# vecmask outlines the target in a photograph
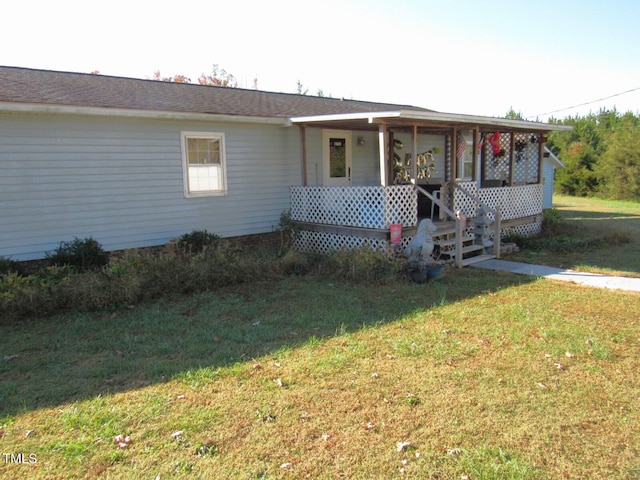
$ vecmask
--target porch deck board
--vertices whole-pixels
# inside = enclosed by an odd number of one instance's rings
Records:
[[[306,222],[295,222],[297,227],[303,230],[330,234],[354,236],[371,239],[388,240],[390,235],[389,229],[359,227],[325,224]],[[409,227],[415,234],[416,227]],[[403,228],[403,236],[405,230]]]

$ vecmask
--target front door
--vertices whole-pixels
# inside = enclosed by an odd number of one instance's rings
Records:
[[[352,156],[351,135],[351,131],[323,130],[323,182],[324,186],[347,186],[351,184]]]

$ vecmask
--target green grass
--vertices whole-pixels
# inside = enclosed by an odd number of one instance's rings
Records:
[[[577,243],[581,241],[588,246],[565,249],[546,249],[542,251],[525,250],[511,256],[509,259],[592,272],[626,276],[640,277],[640,213],[640,203],[563,196],[554,195],[554,206],[559,212],[564,220],[563,230],[564,238]],[[590,247],[590,243],[596,245]]]
[[[0,347],[0,449],[3,454],[35,454],[37,463],[16,463],[0,456],[0,477],[9,479],[138,478],[328,479],[415,478],[479,479],[638,478],[640,471],[640,385],[637,380],[640,354],[640,295],[485,271],[447,269],[442,277],[426,286],[402,282],[357,284],[310,275],[161,299],[130,309],[42,318],[3,325]],[[113,439],[120,434],[131,437],[126,448],[118,448]]]

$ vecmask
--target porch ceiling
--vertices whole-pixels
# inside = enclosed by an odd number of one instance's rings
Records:
[[[395,111],[295,117],[290,119],[293,124],[330,128],[369,131],[378,131],[379,125],[383,124],[395,130],[410,129],[417,126],[420,133],[446,133],[454,128],[463,129],[478,129],[482,132],[492,132],[496,130],[520,132],[547,132],[557,130],[572,130],[568,126],[508,119],[467,115],[405,110]]]

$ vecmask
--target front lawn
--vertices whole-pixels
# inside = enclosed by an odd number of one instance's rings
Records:
[[[554,195],[554,206],[563,221],[559,229],[559,239],[567,242],[552,244],[541,250],[528,248],[511,256],[509,260],[514,260],[604,274],[640,277],[640,202],[610,201],[591,198],[582,198]]]
[[[640,479],[640,295],[488,271],[447,268],[442,277],[426,285],[378,277],[387,268],[365,255],[359,261],[359,272],[342,257],[312,270],[299,258],[288,259],[287,275],[257,276],[238,285],[221,284],[211,292],[189,287],[186,294],[137,296],[141,302],[55,316],[0,319],[0,477],[10,479],[143,479],[303,479],[557,479]],[[562,255],[550,250],[523,251],[519,258],[588,269],[640,275],[637,236],[620,245],[621,261],[593,241],[588,251]],[[568,221],[590,233],[638,228],[639,206],[627,204],[585,206],[584,200],[569,199],[559,208]],[[177,282],[190,276],[169,264]],[[201,276],[211,270],[203,263],[195,263]],[[82,291],[99,293],[94,284]]]
[[[0,371],[0,447],[7,455],[0,466],[2,478],[363,478],[636,478],[640,473],[640,441],[639,328],[640,296],[467,269],[446,272],[444,277],[428,285],[403,284],[371,286],[298,278],[162,300],[131,310],[37,320],[3,329]]]

